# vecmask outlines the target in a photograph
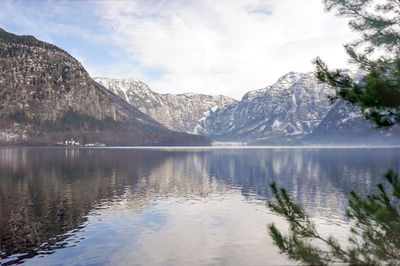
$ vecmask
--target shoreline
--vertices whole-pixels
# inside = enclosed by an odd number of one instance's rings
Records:
[[[43,148],[66,149],[138,149],[161,150],[193,150],[197,149],[202,150],[211,150],[226,149],[224,150],[233,149],[298,149],[400,149],[400,145],[334,145],[308,145],[302,146],[296,145],[290,146],[286,145],[268,146],[246,146],[242,145],[236,146],[232,146],[228,145],[224,146],[220,145],[214,146],[68,146],[54,145],[42,146],[20,145],[2,145],[0,149],[5,148]]]

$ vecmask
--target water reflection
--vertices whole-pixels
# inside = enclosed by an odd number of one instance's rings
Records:
[[[124,264],[128,262],[162,264],[189,264],[218,263],[239,264],[243,262],[262,263],[267,258],[276,263],[285,261],[270,244],[265,227],[268,222],[281,220],[268,212],[264,205],[270,195],[268,184],[273,181],[286,188],[314,217],[344,220],[343,214],[346,207],[348,193],[352,189],[363,195],[373,192],[383,172],[388,168],[399,170],[400,149],[320,149],[293,149],[151,150],[126,149],[2,148],[0,152],[0,246],[2,262],[11,264],[24,260],[29,263],[51,264],[60,262],[90,264]],[[277,255],[272,257],[264,252],[266,248]]]

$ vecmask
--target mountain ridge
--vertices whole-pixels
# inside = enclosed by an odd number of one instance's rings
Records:
[[[168,128],[175,131],[190,133],[196,133],[195,129],[199,121],[206,115],[205,113],[215,110],[215,108],[237,102],[231,97],[220,95],[209,95],[193,93],[171,94],[163,94],[155,92],[150,89],[148,85],[136,79],[118,79],[95,77],[94,80],[116,94],[139,110],[148,115]]]
[[[40,145],[51,145],[68,138],[74,138],[84,143],[89,142],[99,142],[111,145],[180,145],[189,144],[207,145],[211,143],[203,137],[173,132],[127,103],[95,82],[79,62],[65,51],[53,45],[38,40],[32,36],[20,36],[1,30],[0,36],[0,143],[5,143]]]

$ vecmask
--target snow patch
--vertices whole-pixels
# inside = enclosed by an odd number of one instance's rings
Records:
[[[279,120],[275,120],[272,125],[272,129],[274,130],[278,130],[282,124]]]

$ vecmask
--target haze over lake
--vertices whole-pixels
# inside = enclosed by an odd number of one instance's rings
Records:
[[[380,177],[387,169],[400,170],[400,148],[227,148],[156,148],[150,149],[132,148],[0,148],[0,263],[14,263],[23,261],[27,263],[44,265],[103,264],[115,265],[138,264],[182,265],[213,264],[243,265],[247,264],[288,264],[287,258],[279,254],[268,234],[267,224],[273,222],[285,231],[286,226],[281,218],[271,213],[266,206],[266,202],[271,199],[269,184],[273,181],[287,189],[296,201],[302,204],[324,234],[330,233],[343,240],[349,227],[344,215],[350,190],[354,190],[362,196],[376,192],[376,184],[384,180]]]

